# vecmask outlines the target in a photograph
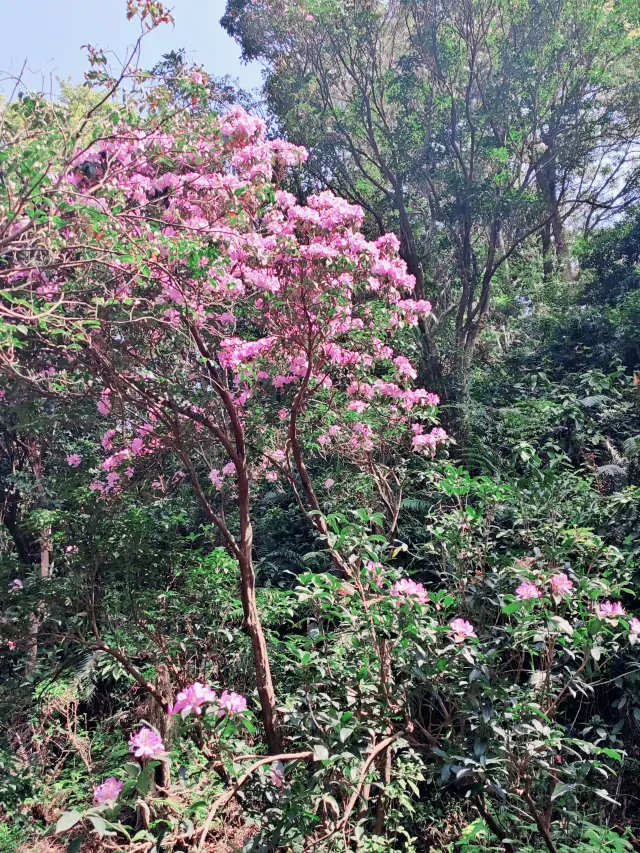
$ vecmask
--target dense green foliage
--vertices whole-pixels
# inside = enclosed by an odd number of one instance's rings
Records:
[[[221,132],[216,112],[248,99],[224,81],[211,81],[176,50],[148,75],[136,75],[124,100],[96,95],[121,87],[94,52],[94,89],[69,91],[53,106],[37,95],[3,106],[0,153],[0,336],[0,852],[115,850],[130,853],[207,850],[510,853],[629,853],[640,838],[640,324],[640,213],[636,200],[637,15],[635,3],[456,2],[436,21],[423,20],[420,2],[350,10],[331,2],[292,8],[232,1],[225,20],[249,56],[270,54],[266,90],[274,127],[310,149],[310,159],[281,178],[301,209],[320,182],[365,206],[364,234],[395,230],[416,283],[415,299],[431,299],[435,315],[392,328],[393,351],[420,362],[419,383],[441,376],[444,399],[436,415],[453,430],[433,455],[412,452],[396,407],[354,405],[345,366],[308,398],[265,380],[287,354],[285,339],[258,371],[234,364],[251,395],[236,432],[248,447],[219,449],[197,419],[205,409],[224,426],[211,389],[235,387],[202,353],[192,357],[199,327],[177,299],[184,325],[162,321],[167,303],[156,298],[157,262],[197,290],[205,267],[229,262],[220,243],[176,227],[160,253],[151,238],[172,196],[160,192],[146,207],[144,240],[126,217],[134,203],[120,195],[99,196],[109,171],[73,157],[92,140],[166,131],[177,139],[144,167],[176,176],[202,138],[221,152],[235,131]],[[230,160],[209,173],[246,183],[224,197],[224,225],[251,240],[264,239],[281,177],[248,178]],[[98,486],[109,450],[166,403],[174,411],[173,436],[154,424],[156,443],[138,454],[116,490]],[[542,120],[514,107],[528,100],[547,71],[540,103],[557,118],[552,180],[515,185]],[[284,289],[253,304],[248,291],[234,298],[234,332],[253,343],[261,335],[261,315],[297,319],[295,299]],[[327,329],[336,304],[369,311],[375,334],[386,334],[384,309],[365,291],[351,301],[328,280],[316,314]],[[25,290],[19,269],[35,263],[69,272],[73,310],[47,292]],[[246,578],[252,582],[277,705],[271,732]],[[68,171],[107,205],[59,208],[57,177]],[[490,107],[469,96],[457,143],[446,135],[465,83],[490,86]],[[196,682],[233,694],[225,714],[220,695],[180,714],[180,693]],[[302,456],[264,477],[263,455],[299,442]],[[332,101],[349,75],[356,91],[373,66],[374,120],[352,88]],[[149,727],[163,747],[131,756],[130,735]],[[392,368],[376,363],[356,376],[391,386]],[[629,163],[612,201],[606,189],[616,156]],[[347,443],[362,418],[375,440],[364,451]],[[222,481],[219,470],[230,457],[248,492]],[[467,40],[472,29],[479,71],[465,78]],[[440,152],[432,161],[422,148],[427,117]],[[128,391],[138,366],[162,376]],[[435,82],[428,51],[441,52],[447,70]],[[160,3],[130,4],[132,12],[163,16]],[[93,796],[106,777],[115,777],[115,797]],[[138,288],[117,301],[122,269]],[[574,62],[567,46],[579,33],[587,40]],[[69,253],[65,233],[71,223],[83,236]],[[342,244],[341,274],[359,269]],[[14,225],[31,216],[26,239],[16,243]],[[607,108],[596,118],[584,102],[602,97]],[[605,149],[609,160],[594,183],[593,164]],[[501,24],[489,33],[471,25],[488,17]],[[522,39],[528,50],[509,54],[509,39]],[[496,148],[493,121],[509,130]],[[356,326],[353,346],[373,347]],[[467,156],[478,171],[460,182]],[[339,441],[328,441],[328,425],[343,428]],[[453,309],[465,300],[461,333]],[[493,250],[509,255],[493,270]],[[379,124],[392,103],[392,127]],[[580,205],[569,197],[582,179]],[[435,407],[420,417],[432,428]]]

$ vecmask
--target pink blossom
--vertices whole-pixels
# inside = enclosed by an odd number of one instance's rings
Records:
[[[144,440],[140,437],[135,437],[131,443],[131,451],[134,455],[138,455],[144,447]]]
[[[278,480],[278,475],[277,471],[273,470],[270,470],[266,472],[266,479],[271,482],[274,482]]]
[[[221,473],[218,469],[212,469],[209,473],[209,478],[211,482],[216,490],[221,490],[223,485]]]
[[[450,627],[453,641],[456,643],[462,643],[465,639],[477,637],[472,624],[468,621],[461,618],[456,618],[450,623]]]
[[[610,600],[606,600],[598,606],[597,612],[600,619],[611,619],[627,615],[626,611],[620,602],[611,602]]]
[[[180,713],[183,719],[192,712],[198,717],[202,712],[202,707],[207,704],[217,702],[217,694],[210,688],[198,682],[196,682],[184,690],[178,693],[175,703],[169,712],[174,715]]]
[[[289,414],[288,410],[284,409],[280,409],[278,412],[278,417],[282,420],[284,420],[288,418]]]
[[[109,429],[104,435],[101,442],[103,447],[106,451],[110,451],[113,447],[111,439],[118,433],[115,429]]]
[[[111,409],[111,402],[110,398],[111,390],[107,388],[102,391],[100,399],[97,404],[97,408],[100,413],[104,415],[108,415]]]
[[[225,691],[221,695],[218,701],[219,709],[218,716],[232,715],[238,713],[243,713],[247,708],[247,701],[245,697],[232,691]]]
[[[551,579],[551,587],[553,592],[560,595],[571,593],[574,587],[574,585],[566,573],[562,573],[554,576]]]
[[[81,464],[82,460],[82,456],[76,453],[74,453],[67,456],[66,461],[69,466],[75,468]]]
[[[24,587],[22,580],[16,577],[12,582],[10,586],[10,592],[16,592],[22,590]]]
[[[543,595],[542,591],[534,584],[528,581],[523,581],[517,588],[515,592],[516,597],[520,600],[536,599],[542,597]]]
[[[324,488],[328,490],[331,489],[335,482],[333,479],[329,478],[324,481]]]
[[[412,448],[416,450],[426,449],[432,454],[433,454],[438,443],[446,439],[448,436],[445,430],[439,427],[435,427],[427,434],[422,433],[414,434],[412,441]]]
[[[142,758],[152,758],[164,752],[165,748],[161,738],[157,732],[147,727],[143,727],[134,735],[132,735],[129,741],[129,750],[135,757]]]
[[[104,782],[95,788],[94,793],[94,799],[96,803],[102,803],[114,801],[117,799],[123,787],[124,783],[118,780],[114,777],[108,777]]]
[[[632,617],[630,621],[629,629],[631,634],[637,635],[640,634],[640,620],[636,617]]]
[[[429,596],[424,586],[409,579],[401,579],[393,584],[390,591],[391,595],[405,601],[411,599],[415,599],[422,605],[427,604],[429,600]]]
[[[397,368],[399,373],[404,376],[411,379],[417,379],[417,372],[406,357],[402,356],[397,356],[393,361]]]
[[[79,549],[77,545],[67,545],[65,549],[65,553],[70,554],[74,554],[78,553]]]
[[[107,484],[108,488],[113,489],[116,485],[120,478],[120,474],[117,472],[111,472],[107,474]]]
[[[7,647],[12,651],[16,649],[17,645],[15,641],[10,640],[8,641],[7,642]]]

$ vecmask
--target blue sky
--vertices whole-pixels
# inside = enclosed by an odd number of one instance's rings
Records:
[[[55,77],[82,82],[86,65],[86,54],[80,46],[87,43],[110,49],[120,58],[124,55],[126,47],[134,43],[139,33],[139,24],[126,20],[126,0],[0,0],[0,72],[18,74],[26,59],[28,72],[25,76],[28,87],[55,91]],[[225,0],[174,0],[166,4],[171,7],[176,21],[175,26],[165,25],[144,39],[142,53],[142,66],[149,69],[161,55],[173,49],[185,48],[190,58],[202,65],[212,75],[230,74],[238,78],[244,88],[251,89],[261,85],[260,67],[256,62],[248,66],[241,63],[239,48],[217,23],[224,12]],[[13,87],[5,80],[0,87],[5,93]]]

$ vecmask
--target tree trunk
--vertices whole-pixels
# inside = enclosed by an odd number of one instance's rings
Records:
[[[164,743],[167,744],[171,734],[172,718],[166,711],[166,707],[171,704],[173,698],[172,694],[170,677],[168,667],[164,664],[158,664],[157,669],[156,688],[165,703],[165,707],[161,707],[156,698],[150,695],[147,716],[149,721],[158,731]],[[168,761],[161,761],[155,772],[155,782],[165,790],[170,789],[170,767]]]
[[[265,733],[270,754],[278,754],[282,752],[282,742],[279,729],[276,699],[270,667],[267,645],[258,610],[255,589],[255,577],[250,549],[244,550],[240,563],[243,612],[246,626],[251,640],[257,686],[262,711]]]
[[[262,712],[264,729],[268,747],[271,754],[278,754],[282,752],[282,742],[278,722],[277,706],[266,641],[259,614],[256,597],[255,576],[252,557],[253,541],[253,532],[250,518],[250,496],[248,475],[245,464],[236,468],[238,475],[238,493],[240,524],[240,545],[239,560],[241,579],[241,594],[245,624],[251,640],[257,686]]]
[[[27,644],[27,652],[25,670],[27,676],[32,675],[37,665],[38,645],[38,635],[44,614],[45,602],[41,600],[37,603],[35,611],[31,614]],[[40,558],[39,563],[39,580],[44,581],[50,580],[52,567],[51,561],[52,553],[52,529],[50,525],[45,525],[39,532]],[[29,442],[29,455],[34,476],[39,506],[44,509],[46,500],[40,448],[33,442]]]

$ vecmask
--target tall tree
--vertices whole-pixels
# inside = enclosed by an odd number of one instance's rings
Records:
[[[416,281],[416,298],[429,297],[435,309],[430,319],[420,320],[423,360],[422,381],[453,402],[464,400],[477,341],[487,319],[493,286],[510,258],[534,237],[542,239],[547,276],[555,267],[569,276],[565,224],[569,218],[591,227],[607,213],[621,209],[637,197],[638,173],[635,146],[638,131],[637,84],[632,68],[639,42],[625,5],[597,0],[585,4],[566,0],[455,0],[443,3],[408,0],[383,4],[366,0],[309,4],[307,9],[285,2],[230,0],[222,24],[241,43],[246,59],[260,57],[270,69],[266,89],[269,105],[289,139],[310,148],[309,175],[362,205],[370,214],[370,226],[383,232],[393,227],[401,237],[403,255]]]

